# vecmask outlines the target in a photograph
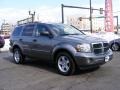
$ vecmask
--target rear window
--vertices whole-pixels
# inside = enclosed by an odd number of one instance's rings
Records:
[[[21,32],[22,28],[22,26],[20,27],[16,27],[15,30],[14,30],[12,35],[15,36],[19,36]]]

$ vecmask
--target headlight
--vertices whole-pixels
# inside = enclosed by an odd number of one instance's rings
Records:
[[[76,50],[79,52],[91,52],[91,49],[90,44],[79,44],[76,46]]]

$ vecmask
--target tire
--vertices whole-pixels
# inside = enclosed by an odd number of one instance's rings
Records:
[[[19,48],[15,48],[13,52],[14,63],[15,62],[17,64],[22,64],[24,62],[25,58],[25,56],[24,56]]]
[[[111,49],[114,51],[119,51],[120,49],[120,45],[118,43],[114,43],[111,45]]]
[[[74,63],[73,59],[68,53],[64,52],[61,52],[57,54],[56,59],[56,66],[59,73],[63,75],[68,76],[74,74],[76,68],[75,61]]]
[[[3,48],[4,46],[4,44],[2,44],[1,46],[0,44],[0,48]]]

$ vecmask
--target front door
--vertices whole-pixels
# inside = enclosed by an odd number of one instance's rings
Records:
[[[48,60],[51,59],[51,55],[52,45],[52,38],[49,37],[50,32],[48,28],[44,25],[42,25],[38,24],[36,28],[36,37],[34,37],[33,42],[32,50],[32,54],[36,57],[44,60]]]

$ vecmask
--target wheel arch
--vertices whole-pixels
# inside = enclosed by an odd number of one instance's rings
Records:
[[[55,64],[56,60],[56,56],[58,55],[58,53],[62,52],[66,52],[67,53],[72,57],[73,61],[75,64],[76,66],[76,63],[74,57],[75,52],[76,52],[74,47],[73,47],[69,45],[70,46],[65,46],[61,47],[60,45],[60,47],[56,47],[53,51],[52,55],[52,59]]]
[[[15,48],[21,49],[19,50],[22,51],[22,50],[19,45],[18,46],[17,44],[13,46],[13,48],[12,52],[13,52]]]

